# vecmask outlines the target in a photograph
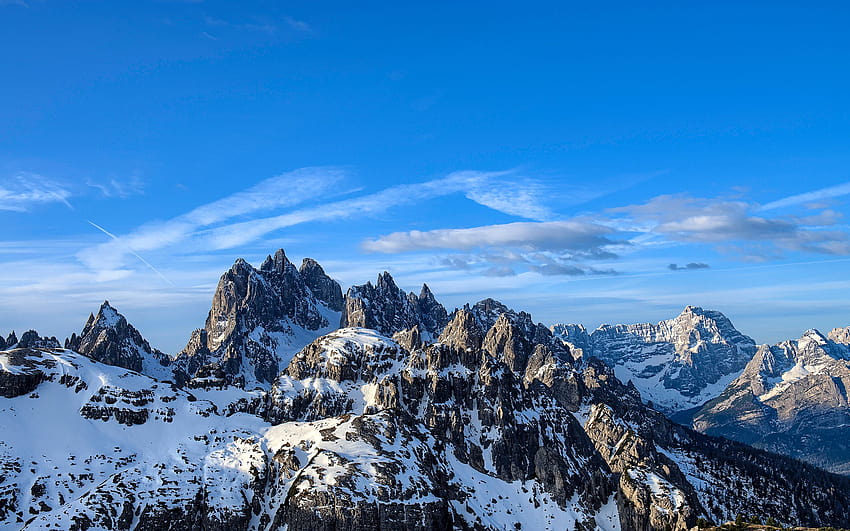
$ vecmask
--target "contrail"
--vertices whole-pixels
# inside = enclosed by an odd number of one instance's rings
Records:
[[[162,273],[146,260],[130,248],[125,245],[125,248],[149,268],[170,285],[175,286],[175,284],[162,274]],[[89,220],[87,220],[88,223],[100,231],[112,238],[112,239],[121,243],[120,239],[116,236],[97,224]]]

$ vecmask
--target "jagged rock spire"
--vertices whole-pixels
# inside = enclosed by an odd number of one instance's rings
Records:
[[[304,258],[299,269],[299,273],[316,298],[326,303],[329,308],[334,311],[343,311],[344,301],[340,285],[326,274],[324,270],[318,262],[311,258]]]
[[[240,257],[220,278],[204,328],[193,333],[186,347],[178,356],[176,362],[181,372],[181,380],[191,378],[202,367],[210,363],[217,363],[233,382],[249,385],[262,385],[270,383],[293,354],[316,336],[333,330],[339,319],[332,313],[342,308],[341,289],[314,260],[306,259],[299,270],[288,259],[282,248],[265,259],[260,268],[256,269]]]
[[[96,315],[91,313],[79,336],[74,334],[65,341],[66,348],[76,351],[100,362],[144,373],[155,378],[163,379],[172,377],[166,366],[170,364],[170,358],[159,350],[152,348],[148,342],[108,301],[103,301]]]
[[[375,286],[368,282],[362,285],[350,287],[346,294],[340,327],[360,327],[373,329],[387,335],[418,326],[424,340],[434,340],[448,323],[448,316],[444,307],[436,300],[428,287],[424,285],[419,297],[411,293],[407,294],[397,286],[390,272],[385,271],[378,276]]]

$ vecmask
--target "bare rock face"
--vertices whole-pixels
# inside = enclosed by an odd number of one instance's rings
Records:
[[[15,331],[11,331],[7,337],[5,341],[5,345],[4,348],[9,349],[13,348],[17,343],[18,341]]]
[[[763,521],[769,514],[780,522],[813,525],[826,519],[838,522],[847,520],[845,491],[850,485],[850,480],[823,471],[790,458],[754,449],[750,446],[720,438],[707,437],[675,423],[643,404],[636,389],[621,383],[609,368],[598,360],[591,360],[583,369],[584,398],[577,416],[582,419],[586,432],[614,472],[620,470],[618,506],[623,529],[684,529],[682,519],[701,517],[717,523],[733,520],[736,514],[758,515]],[[841,492],[839,499],[832,496],[831,492]]]
[[[376,330],[383,334],[388,335],[417,326],[424,340],[431,341],[437,337],[449,321],[445,308],[437,302],[427,285],[423,285],[420,295],[407,294],[396,285],[392,277],[387,271],[378,276],[377,283],[373,286],[370,281],[364,285],[352,286],[345,295],[344,307],[340,323],[341,327],[361,327]]]
[[[845,329],[835,329],[828,338],[816,330],[809,330],[799,340],[782,342],[774,346],[762,345],[741,375],[715,399],[709,402],[695,415],[693,425],[698,431],[741,441],[755,446],[801,459],[834,472],[850,474],[850,408],[846,389],[850,384],[850,346],[843,342]]]
[[[203,366],[214,362],[227,374],[229,381],[237,385],[250,387],[268,385],[297,351],[315,338],[336,328],[341,298],[339,285],[327,276],[319,265],[310,259],[305,259],[300,271],[289,261],[283,250],[278,250],[273,256],[269,256],[257,270],[241,258],[221,277],[204,328],[193,333],[187,345],[175,360],[182,382],[190,379]]]
[[[553,329],[565,343],[580,350],[584,357],[595,356],[612,366],[620,380],[633,382],[645,399],[651,401],[654,406],[668,414],[672,414],[699,406],[712,398],[730,382],[739,375],[756,351],[754,340],[740,333],[722,313],[688,305],[678,317],[655,324],[603,325],[589,334],[579,325],[555,325]]]
[[[319,300],[325,302],[330,309],[336,312],[341,312],[344,304],[342,292],[339,284],[328,276],[320,265],[314,260],[310,258],[305,258],[302,262],[299,272],[305,283],[310,289],[314,296]]]
[[[54,337],[41,337],[36,330],[27,330],[18,341],[16,338],[14,332],[11,333],[6,348],[10,349],[14,348],[33,349],[41,348],[48,349],[61,347],[59,341]]]
[[[27,394],[35,390],[45,377],[43,372],[39,370],[38,365],[32,361],[28,355],[32,352],[28,349],[16,349],[1,353],[3,364],[3,369],[0,373],[0,395],[6,398],[13,398]]]
[[[482,333],[471,313],[460,309],[444,331],[440,342],[409,350],[369,329],[345,328],[317,340],[297,355],[275,384],[268,409],[271,423],[310,422],[331,418],[351,422],[345,440],[380,443],[379,462],[410,456],[387,467],[400,479],[412,476],[422,478],[413,492],[402,491],[385,499],[378,497],[378,509],[420,515],[421,529],[443,527],[492,529],[493,522],[527,522],[523,509],[552,517],[571,510],[581,516],[570,523],[594,527],[594,516],[615,493],[607,469],[571,412],[559,406],[542,386],[524,387],[520,376],[500,359],[507,357],[501,350],[493,354],[482,349]],[[347,500],[353,496],[344,486],[358,484],[358,471],[337,474],[330,492],[316,499],[319,507],[329,506],[329,501],[351,507],[347,511],[366,514],[364,522],[374,522],[374,508],[368,504],[353,504]],[[517,499],[489,500],[496,483],[509,491],[519,488],[522,493]],[[298,487],[298,497],[312,498],[313,484]],[[351,524],[335,515],[327,519],[347,529]],[[301,522],[285,514],[282,521],[300,529]],[[427,506],[407,500],[435,500]],[[398,492],[392,482],[382,492]],[[390,529],[406,528],[387,522]],[[521,507],[534,500],[527,510]]]
[[[128,323],[127,319],[110,305],[108,301],[104,301],[96,315],[91,314],[79,336],[73,334],[65,343],[65,347],[85,355],[99,362],[143,373],[157,379],[170,379],[172,372],[168,369],[170,358],[158,350],[152,348],[135,327]]]
[[[835,328],[828,333],[828,339],[836,343],[846,345],[850,345],[850,326],[846,327],[840,328]]]

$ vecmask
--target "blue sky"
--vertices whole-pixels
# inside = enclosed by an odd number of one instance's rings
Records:
[[[0,0],[0,312],[0,333],[30,328],[61,337],[81,328],[88,313],[107,297],[161,350],[179,351],[193,328],[202,326],[218,276],[239,256],[256,263],[279,246],[294,260],[314,256],[344,287],[365,282],[387,268],[407,291],[426,281],[449,308],[492,295],[548,324],[654,321],[674,316],[688,303],[719,309],[759,342],[796,337],[805,329],[850,325],[850,211],[850,9],[844,2],[582,3],[395,3],[155,1],[131,2]]]

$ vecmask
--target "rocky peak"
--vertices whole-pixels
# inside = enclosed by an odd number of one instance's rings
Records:
[[[506,314],[514,316],[517,313],[499,301],[491,298],[486,298],[476,303],[472,306],[471,311],[483,330],[489,330],[495,323],[501,315]]]
[[[5,348],[12,348],[14,345],[18,343],[18,339],[16,335],[15,331],[11,331],[9,335],[7,337],[5,341]]]
[[[376,287],[379,292],[391,294],[395,294],[400,291],[395,282],[393,278],[388,271],[384,271],[378,275]]]
[[[385,271],[379,275],[375,286],[370,283],[350,287],[345,297],[340,327],[360,327],[376,330],[383,334],[388,335],[417,326],[419,327],[423,340],[430,341],[437,337],[448,322],[448,316],[444,307],[439,304],[428,287],[424,285],[419,297],[406,293],[398,287],[390,274]]]
[[[289,266],[293,266],[286,256],[283,249],[278,249],[273,256],[269,255],[262,264],[260,268],[261,271],[275,272],[279,274],[284,274]],[[246,262],[240,258],[237,262],[241,261],[240,266],[243,264],[251,266]]]
[[[427,284],[423,284],[420,293],[418,297],[412,293],[408,293],[408,298],[411,304],[418,315],[423,328],[433,335],[438,334],[448,323],[448,314],[445,308],[438,302]]]
[[[484,334],[480,328],[477,321],[472,313],[465,309],[460,309],[454,313],[454,317],[445,328],[439,338],[439,342],[446,345],[459,350],[476,350],[480,348],[483,340]]]
[[[15,342],[7,341],[7,348],[36,349],[45,349],[60,348],[61,346],[58,340],[54,337],[41,337],[36,330],[29,330],[22,334],[20,339]],[[14,331],[11,335],[11,339],[14,339]]]
[[[584,356],[596,356],[612,366],[620,380],[632,381],[644,397],[669,414],[699,406],[716,395],[718,388],[722,389],[741,373],[756,351],[755,341],[736,330],[730,320],[720,312],[688,305],[677,317],[654,324],[644,323],[625,325],[602,325],[591,334],[582,349]],[[564,327],[560,336],[569,343],[571,339],[579,343],[585,341],[581,329]]]
[[[166,369],[170,362],[170,358],[158,350],[152,348],[135,327],[128,323],[126,318],[110,305],[108,301],[104,301],[96,315],[91,313],[79,336],[73,334],[65,343],[65,347],[102,363],[143,373],[158,379],[166,379],[171,377],[170,370]]]
[[[828,335],[828,339],[837,343],[846,345],[850,345],[850,326],[846,327],[840,328],[835,328],[830,331]]]
[[[762,448],[792,456],[839,473],[850,473],[850,462],[842,446],[836,442],[850,438],[850,407],[846,390],[850,385],[850,347],[825,336],[817,330],[809,329],[797,340],[784,341],[771,346],[762,345],[741,375],[728,385],[717,397],[706,404],[694,415],[693,426],[700,431],[741,441]]]
[[[341,312],[344,305],[343,297],[340,285],[327,275],[319,263],[311,258],[304,258],[299,269],[299,273],[315,297],[319,300],[325,302],[330,309],[337,312]]]
[[[524,373],[528,359],[534,347],[534,343],[525,337],[522,331],[509,319],[507,314],[502,313],[487,333],[483,342],[483,349],[500,359],[507,366],[516,373]]]
[[[187,345],[177,359],[182,381],[191,378],[202,367],[211,363],[217,363],[233,382],[243,385],[264,385],[271,382],[295,352],[320,335],[336,329],[341,292],[339,285],[325,274],[322,268],[314,260],[305,260],[300,272],[289,260],[283,250],[279,250],[265,259],[258,270],[240,257],[220,278],[203,331],[194,332]]]

